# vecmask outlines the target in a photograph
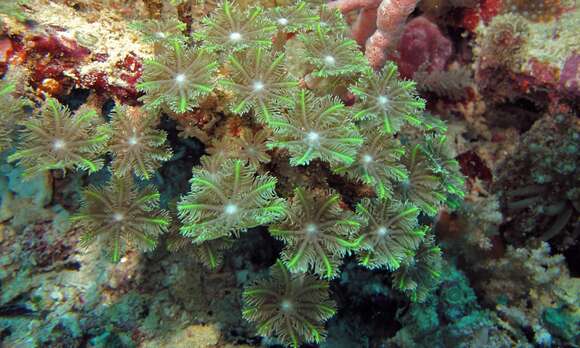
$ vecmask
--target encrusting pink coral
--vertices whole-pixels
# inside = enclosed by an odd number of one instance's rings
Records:
[[[416,71],[422,66],[430,73],[444,70],[448,60],[452,53],[453,47],[451,41],[441,33],[438,26],[425,17],[421,16],[413,19],[406,24],[398,44],[398,56],[392,57],[398,64],[401,75],[406,78],[411,78]]]
[[[408,16],[412,13],[416,6],[418,1],[414,0],[339,0],[329,4],[330,7],[338,9],[343,13],[347,13],[359,9],[360,13],[352,28],[352,36],[361,46],[365,45],[365,53],[371,66],[377,70],[383,66],[386,60],[390,49],[396,47],[401,29]]]

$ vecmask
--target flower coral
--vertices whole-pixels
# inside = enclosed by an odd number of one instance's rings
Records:
[[[141,250],[151,250],[156,246],[158,236],[167,231],[170,224],[169,212],[158,208],[159,194],[153,187],[148,186],[140,190],[136,189],[130,177],[121,177],[113,176],[110,183],[105,187],[98,187],[90,186],[82,192],[81,210],[70,219],[79,223],[83,230],[83,235],[81,239],[81,245],[86,247],[93,243],[97,238],[103,239],[111,251],[112,262],[119,262],[128,245],[133,245]]]
[[[441,250],[435,243],[433,236],[427,236],[422,242],[414,255],[410,255],[402,262],[400,267],[392,274],[393,284],[400,290],[407,294],[413,302],[424,302],[431,291],[438,285],[441,274],[442,261]]]
[[[349,177],[362,182],[373,187],[378,197],[382,199],[392,196],[393,191],[392,186],[392,182],[400,182],[407,178],[407,172],[400,160],[404,153],[404,148],[397,139],[387,137],[378,132],[374,133],[366,134],[366,138],[365,142],[359,151],[355,161],[351,166],[346,166],[335,169],[337,173],[344,174]]]
[[[221,4],[214,12],[212,16],[204,18],[202,22],[204,26],[201,30],[197,31],[193,35],[194,38],[202,42],[203,47],[213,51],[220,51],[231,52],[244,49],[250,47],[270,47],[272,43],[271,39],[276,30],[276,25],[264,16],[262,8],[256,7],[249,10],[242,10],[236,5],[229,0],[224,0]]]
[[[285,56],[281,54],[275,56],[261,48],[257,48],[230,55],[227,66],[229,74],[227,78],[220,81],[221,85],[234,96],[230,104],[230,110],[237,114],[243,114],[253,109],[258,120],[267,123],[272,119],[276,99],[293,94],[297,86],[298,82],[287,75],[283,65]]]
[[[135,30],[141,32],[143,41],[153,43],[168,43],[174,40],[184,40],[186,36],[182,34],[186,28],[186,24],[176,19],[169,19],[164,21],[156,20],[138,21],[131,23],[130,27]]]
[[[282,223],[270,226],[270,232],[272,236],[283,241],[286,245],[282,253],[282,259],[292,272],[304,272],[311,270],[324,278],[331,279],[338,275],[338,267],[342,262],[343,257],[359,247],[361,238],[354,238],[361,224],[352,212],[344,210],[339,205],[339,195],[329,192],[313,192],[298,188],[294,192],[294,196],[291,202],[286,219]]]
[[[243,130],[239,137],[233,139],[236,157],[246,161],[257,168],[262,163],[266,163],[270,162],[271,158],[267,151],[266,141],[267,141],[270,135],[270,131],[265,128],[254,133],[249,130]]]
[[[364,220],[368,221],[368,225],[360,230],[360,234],[363,238],[361,244],[361,251],[358,252],[360,263],[364,266],[372,269],[376,268],[385,267],[390,270],[397,270],[404,259],[414,254],[426,232],[418,226],[417,218],[420,210],[408,201],[404,203],[393,200],[373,200],[365,199],[357,205],[357,214]]]
[[[205,151],[213,157],[240,159],[250,164],[259,169],[261,164],[270,162],[271,158],[268,152],[266,142],[269,138],[271,133],[269,129],[262,129],[254,133],[252,130],[245,128],[241,130],[239,137],[232,138],[226,137],[219,139],[214,139],[210,147]]]
[[[356,42],[340,35],[333,35],[321,25],[319,24],[313,32],[299,35],[298,38],[304,47],[298,53],[299,57],[312,66],[312,74],[318,77],[341,76],[348,76],[354,74],[363,72],[367,66],[363,56],[359,51]]]
[[[11,147],[14,139],[14,131],[16,128],[16,123],[21,119],[25,112],[25,107],[29,104],[24,98],[15,98],[12,94],[15,89],[15,84],[0,81],[0,152],[1,152]]]
[[[142,99],[146,107],[155,110],[163,106],[167,106],[176,113],[184,113],[198,105],[200,98],[209,94],[213,89],[213,74],[218,65],[213,56],[205,50],[200,49],[184,48],[182,43],[178,41],[173,41],[171,46],[166,48],[160,55],[153,59],[146,60],[144,64],[144,70],[141,82],[137,84],[137,88],[146,93]]]
[[[44,103],[39,112],[32,118],[22,122],[24,129],[20,145],[15,153],[9,156],[8,160],[11,162],[19,160],[19,164],[25,167],[24,177],[30,177],[52,169],[71,169],[75,168],[92,172],[99,170],[103,165],[103,160],[98,157],[104,152],[107,139],[102,127],[95,127],[99,117],[95,111],[87,109],[80,111],[73,115],[67,107],[62,105],[55,99],[49,98]]]
[[[407,169],[408,173],[408,178],[400,183],[397,188],[397,196],[409,201],[416,205],[429,216],[434,216],[438,211],[439,206],[441,205],[445,198],[444,190],[441,184],[441,180],[432,169],[428,159],[422,151],[420,145],[414,145],[411,149],[403,158],[403,163]]]
[[[415,83],[411,81],[399,79],[397,70],[397,66],[390,61],[378,74],[367,70],[366,73],[355,86],[351,87],[351,91],[363,101],[354,105],[356,111],[354,118],[358,120],[366,120],[372,125],[380,125],[383,132],[389,134],[396,132],[406,123],[417,125],[420,121],[419,115],[425,106],[425,101],[416,96]]]
[[[249,228],[273,222],[283,217],[286,209],[284,200],[277,198],[275,193],[276,179],[268,175],[256,175],[256,170],[253,166],[242,161],[229,159],[217,162],[221,164],[215,168],[217,163],[212,163],[207,157],[202,159],[202,168],[193,168],[193,176],[191,180],[191,192],[183,197],[178,205],[179,216],[182,222],[181,233],[196,242],[202,242],[232,235]]]
[[[213,271],[214,270],[223,263],[224,254],[233,244],[233,240],[226,238],[220,238],[200,243],[193,243],[191,239],[180,234],[177,231],[169,235],[167,245],[167,249],[171,252],[178,252],[183,250],[188,254],[193,254],[194,259]]]
[[[172,155],[171,151],[166,144],[166,132],[154,128],[158,122],[158,116],[153,114],[141,112],[139,109],[122,106],[116,106],[112,113],[110,125],[107,129],[109,137],[108,148],[113,157],[111,165],[114,175],[125,176],[132,172],[144,179],[149,179],[154,171],[159,168],[162,162],[170,159]]]
[[[319,24],[324,30],[333,31],[340,35],[347,36],[348,34],[349,27],[344,17],[340,12],[333,8],[330,8],[325,0],[318,1],[309,1],[310,3],[314,3],[318,6],[310,5],[316,9],[319,17]]]
[[[309,30],[315,27],[315,25],[319,22],[319,18],[314,11],[308,8],[306,1],[298,1],[295,5],[288,8],[280,7],[273,7],[268,13],[268,15],[277,26],[279,31],[291,33]]]
[[[357,150],[364,141],[358,132],[356,127],[349,119],[347,110],[342,103],[330,97],[316,97],[309,92],[301,90],[288,107],[287,111],[279,117],[269,123],[274,133],[273,140],[268,143],[269,148],[287,148],[291,155],[290,164],[295,165],[305,165],[318,158],[331,164],[344,164],[349,165],[355,161]]]
[[[464,178],[460,171],[460,166],[447,142],[447,137],[443,135],[427,135],[423,141],[422,148],[424,153],[431,163],[431,168],[440,178],[443,187],[448,194],[456,195],[462,198],[464,195]]]
[[[263,336],[274,336],[283,344],[298,348],[300,344],[308,342],[315,343],[321,342],[326,334],[322,324],[334,315],[336,311],[334,302],[329,299],[328,282],[322,281],[310,275],[300,274],[290,274],[287,269],[282,263],[278,262],[271,268],[271,278],[262,280],[246,288],[243,293],[243,300],[244,304],[243,315],[246,319],[257,324],[258,333]]]

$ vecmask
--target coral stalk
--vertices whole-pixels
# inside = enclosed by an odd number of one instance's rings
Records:
[[[352,25],[351,34],[352,38],[358,42],[360,46],[364,46],[366,41],[376,30],[377,14],[377,7],[381,4],[381,0],[338,0],[328,4],[329,8],[336,8],[344,14],[356,10],[360,10],[360,11],[356,20]]]
[[[381,0],[338,0],[328,4],[328,8],[335,8],[339,10],[343,13],[347,13],[358,9],[367,10],[365,9],[377,8],[381,4]]]
[[[373,35],[367,40],[365,54],[368,59],[371,66],[375,69],[380,69],[386,60],[388,51],[396,46],[401,29],[406,19],[413,11],[418,1],[416,0],[383,0],[377,10],[377,29]]]
[[[356,20],[352,25],[351,34],[352,38],[361,46],[364,47],[367,39],[376,31],[377,12],[376,8],[369,8],[367,9],[362,9],[359,14]]]
[[[360,45],[365,45],[366,41],[365,54],[368,59],[371,66],[377,70],[383,66],[386,60],[389,51],[396,47],[403,25],[407,18],[414,10],[419,0],[373,0],[338,0],[329,4],[329,8],[334,8],[339,10],[344,14],[356,10],[360,10],[358,17],[353,25],[351,35]]]

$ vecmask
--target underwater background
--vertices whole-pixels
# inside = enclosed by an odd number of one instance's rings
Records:
[[[580,347],[580,87],[580,17],[575,0],[238,0],[0,0],[0,347],[145,347],[242,348]]]

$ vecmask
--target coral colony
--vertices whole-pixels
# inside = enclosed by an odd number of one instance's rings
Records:
[[[0,347],[350,347],[580,347],[580,128],[579,109],[580,15],[573,0],[337,0],[333,1],[59,0],[0,0],[0,218]]]

